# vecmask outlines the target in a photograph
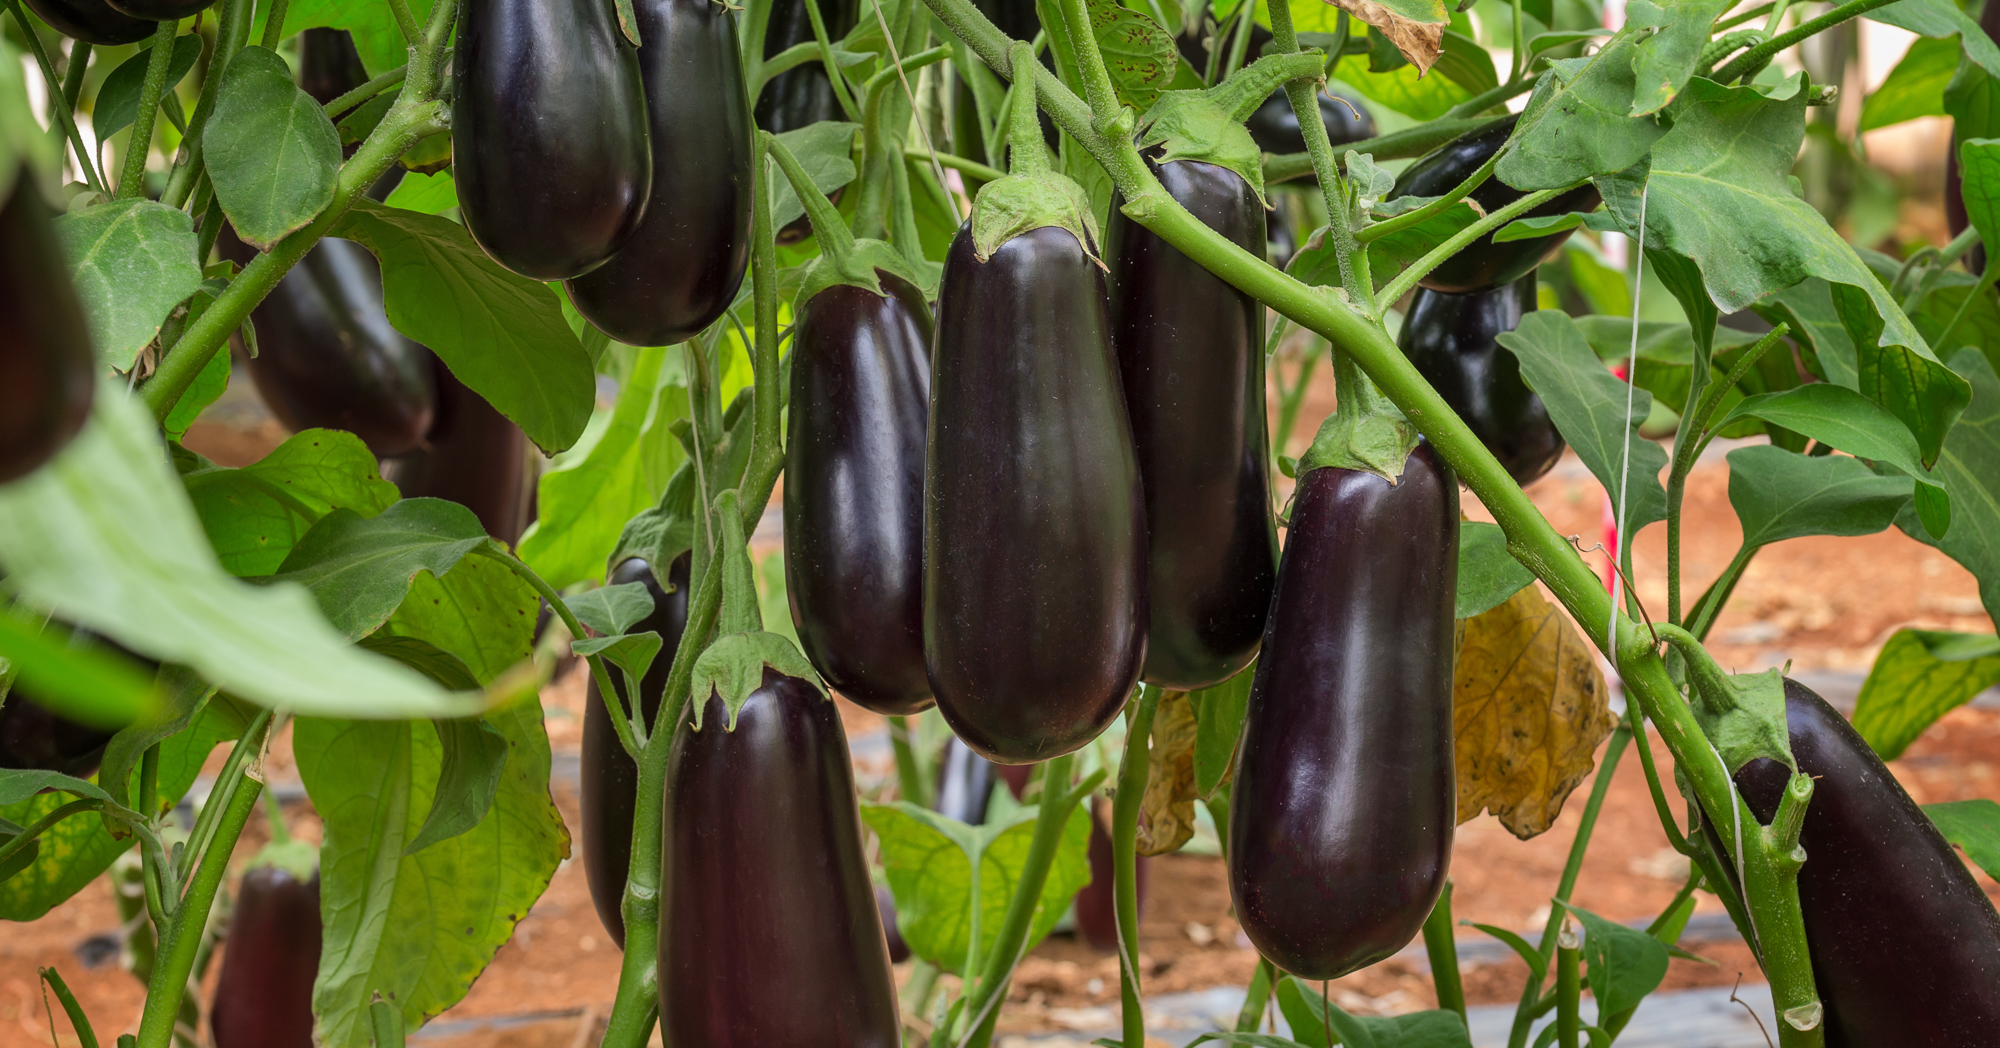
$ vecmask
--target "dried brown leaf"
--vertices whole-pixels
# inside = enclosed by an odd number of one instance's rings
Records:
[[[1488,809],[1515,835],[1524,840],[1549,830],[1568,795],[1593,767],[1595,748],[1611,733],[1616,721],[1608,710],[1606,685],[1589,646],[1566,616],[1544,598],[1536,586],[1526,587],[1502,604],[1474,618],[1460,621],[1460,648],[1454,684],[1458,820],[1462,823]]]
[[[1370,0],[1326,0],[1361,21],[1377,29],[1394,44],[1403,55],[1418,68],[1420,76],[1428,73],[1442,53],[1443,32],[1448,26],[1448,17],[1443,10],[1443,5],[1407,0],[1390,0],[1389,4]],[[1423,20],[1410,15],[1417,11],[1426,16]]]
[[[1153,726],[1146,788],[1142,800],[1137,829],[1137,852],[1141,855],[1158,855],[1176,851],[1193,836],[1195,825],[1194,802],[1197,796],[1194,762],[1198,720],[1186,693],[1170,691],[1161,695]]]

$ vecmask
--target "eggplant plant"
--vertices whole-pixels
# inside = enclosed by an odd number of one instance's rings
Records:
[[[1882,763],[2000,675],[1994,635],[1902,630],[1885,643],[1850,722],[1779,671],[1724,673],[1704,643],[1760,549],[1794,537],[1901,531],[1962,563],[2000,611],[2000,381],[1984,337],[1999,324],[2000,130],[1982,101],[2000,62],[1986,29],[1948,0],[1631,4],[1609,30],[1592,4],[1256,4],[1170,0],[438,0],[290,6],[285,0],[9,0],[0,49],[0,288],[23,321],[0,335],[0,920],[36,921],[109,871],[129,912],[131,972],[147,985],[134,1048],[281,1038],[344,1048],[395,1045],[462,999],[570,854],[538,695],[569,655],[587,672],[581,853],[598,915],[624,954],[602,1041],[990,1046],[1020,964],[1088,884],[1087,932],[1117,941],[1122,1046],[1148,1041],[1138,935],[1140,861],[1184,846],[1204,805],[1222,843],[1232,901],[1260,960],[1228,1042],[1286,1048],[1259,1028],[1275,1002],[1299,1044],[1469,1044],[1449,880],[1454,826],[1486,809],[1522,838],[1543,832],[1593,775],[1544,929],[1500,934],[1528,968],[1508,1048],[1613,1044],[1660,982],[1700,891],[1722,902],[1769,981],[1780,1045],[1971,1044],[2000,1021],[2000,918],[1960,858],[2000,854],[2000,805],[1916,806]],[[1865,16],[1923,37],[1862,119],[1944,111],[1955,118],[1953,239],[1892,256],[1849,241],[1795,189],[1801,142],[1838,90],[1772,60]],[[1612,776],[1630,747],[1688,880],[1643,931],[1570,904]],[[316,862],[231,872],[280,730],[324,831]],[[189,434],[244,360],[294,434],[248,466],[217,465]],[[1684,563],[1688,478],[1716,437],[1748,438],[1724,456],[1742,543],[1712,580]],[[1321,985],[1423,940],[1439,1007],[1394,1019],[1348,1015]],[[1562,537],[1522,490],[1568,450],[1605,491],[1609,551]],[[836,693],[887,717],[897,773],[886,793],[858,797]],[[1296,459],[1285,446],[1319,358],[1330,361],[1339,406]],[[781,514],[787,600],[760,604],[748,539]],[[1656,524],[1666,536],[1664,605],[1631,587],[1634,546]],[[86,1009],[52,969],[44,975],[83,1044],[132,1021]],[[1560,771],[1524,790],[1493,770],[1526,762]],[[221,943],[220,997],[189,996]],[[1617,673],[1624,713],[1614,717],[1591,648]],[[1460,520],[1461,488],[1494,522]]]

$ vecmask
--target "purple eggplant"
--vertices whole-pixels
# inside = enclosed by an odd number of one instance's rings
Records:
[[[89,416],[96,385],[96,359],[84,313],[69,280],[69,270],[51,223],[51,213],[36,190],[33,172],[23,165],[0,212],[0,312],[15,319],[0,328],[0,484],[20,478],[42,466],[75,436]]]
[[[532,515],[530,506],[534,497],[533,467],[528,458],[528,443],[523,432],[479,395],[462,384],[442,362],[434,362],[438,405],[426,446],[383,464],[383,478],[397,484],[404,498],[435,497],[457,502],[472,510],[492,537],[510,545],[517,541]]]
[[[306,881],[278,865],[256,866],[243,876],[231,915],[210,1019],[216,1048],[313,1048],[313,989],[319,966],[322,934],[319,875],[315,870]]]
[[[1559,460],[1566,446],[1539,397],[1521,379],[1518,359],[1495,341],[1500,333],[1514,330],[1535,304],[1537,277],[1533,271],[1509,285],[1460,295],[1419,288],[1414,293],[1397,341],[1403,352],[1516,481],[1524,486],[1545,474]]]

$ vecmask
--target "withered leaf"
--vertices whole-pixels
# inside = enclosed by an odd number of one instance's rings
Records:
[[[1419,70],[1419,76],[1427,74],[1442,54],[1443,35],[1450,16],[1440,0],[1326,0],[1379,31]]]
[[[1568,795],[1593,767],[1595,749],[1616,726],[1607,704],[1607,687],[1589,646],[1570,621],[1532,585],[1485,613],[1459,622],[1460,646],[1454,684],[1458,822],[1466,822],[1486,808],[1515,836],[1525,840],[1549,830]]]
[[[1192,837],[1195,825],[1195,749],[1198,720],[1185,692],[1170,691],[1162,693],[1152,728],[1147,782],[1141,805],[1137,829],[1137,852],[1141,855],[1158,855],[1176,851]]]

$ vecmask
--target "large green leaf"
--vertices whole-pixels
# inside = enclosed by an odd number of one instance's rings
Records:
[[[1960,44],[1955,36],[1942,39],[1918,39],[1882,84],[1863,100],[1859,130],[1866,131],[1925,116],[1946,114],[1944,92],[1956,74],[1960,60]]]
[[[532,698],[486,714],[485,720],[507,741],[506,761],[490,808],[474,828],[405,856],[433,804],[443,759],[437,733],[423,723],[297,719],[293,741],[301,776],[324,825],[320,880],[325,943],[314,990],[315,1043],[332,1048],[368,1048],[373,1042],[367,1007],[377,992],[401,1007],[407,1029],[414,1029],[460,1000],[544,890],[569,849],[569,836],[549,794],[550,754],[539,707]]]
[[[1924,805],[1924,810],[1947,840],[1963,849],[1968,856],[1990,876],[2000,880],[2000,804],[1990,799],[1976,799],[1964,801]]]
[[[201,285],[202,273],[196,259],[197,241],[189,214],[146,199],[113,201],[56,218],[55,228],[71,270],[73,285],[89,319],[98,362],[129,372],[141,351],[157,334],[171,311]]]
[[[1741,522],[1744,548],[1755,548],[1792,538],[1816,535],[1856,536],[1876,533],[1888,527],[1911,498],[1913,483],[1909,477],[1878,475],[1857,459],[1839,455],[1806,456],[1769,445],[1752,445],[1729,452],[1729,499]]]
[[[2000,50],[1975,21],[1951,0],[1901,0],[1867,13],[1869,19],[1909,30],[1922,36],[1934,38],[1959,37],[1966,57],[1992,75],[2000,77]]]
[[[1885,761],[1895,759],[1934,721],[2000,680],[2000,639],[1992,635],[1904,629],[1895,633],[1883,646],[1858,696],[1852,726]]]
[[[99,385],[90,423],[46,468],[0,488],[0,562],[10,589],[32,607],[49,610],[157,660],[189,664],[209,681],[246,700],[311,713],[337,712],[349,716],[453,715],[477,710],[477,696],[453,696],[407,668],[350,647],[325,620],[306,591],[293,585],[251,586],[224,573],[171,466],[152,419],[115,381]]]
[[[627,521],[656,502],[686,453],[668,429],[674,421],[688,417],[688,398],[678,365],[678,350],[652,348],[640,350],[606,423],[587,432],[583,440],[540,475],[537,520],[520,539],[519,556],[547,581],[558,589],[584,580],[603,581],[607,558]]]
[[[310,27],[328,27],[348,30],[367,70],[372,74],[379,75],[408,62],[408,43],[397,24],[391,6],[387,4],[357,3],[352,0],[293,0],[285,9],[283,35],[288,36]],[[258,7],[250,39],[261,39],[273,5],[261,3]],[[420,25],[427,17],[435,0],[410,0],[409,6]]]
[[[1634,68],[1641,28],[1629,27],[1608,41],[1601,50],[1589,57],[1551,60],[1549,71],[1542,76],[1513,135],[1509,149],[1495,169],[1495,176],[1512,187],[1527,190],[1563,188],[1588,178],[1625,170],[1641,160],[1665,131],[1665,122],[1650,116],[1633,116],[1637,89]]]
[[[380,478],[376,459],[356,435],[342,430],[310,429],[297,433],[253,465],[235,470],[206,464],[182,476],[188,495],[225,569],[240,577],[259,577],[274,573],[308,529],[331,510],[344,508],[370,518],[397,502],[397,488]]]
[[[1647,245],[1680,253],[1699,266],[1710,298],[1727,313],[1814,276],[1827,280],[1836,310],[1853,341],[1852,381],[1842,380],[1825,344],[1817,348],[1830,377],[1880,403],[1912,429],[1926,462],[1936,458],[1942,439],[1970,396],[1966,383],[1938,361],[1893,298],[1851,248],[1811,205],[1794,195],[1788,177],[1804,134],[1804,94],[1781,100],[1768,98],[1753,88],[1727,88],[1697,78],[1668,111],[1675,124],[1653,147],[1650,166],[1598,180],[1607,204],[1629,228],[1637,229],[1644,189]]]
[[[461,504],[440,499],[422,498],[402,500],[370,519],[349,510],[335,510],[306,533],[280,567],[279,578],[305,585],[331,623],[353,641],[374,631],[402,604],[415,577],[423,570],[440,577],[457,565],[463,556],[490,541],[474,513]]]
[[[963,973],[976,922],[979,956],[983,956],[1000,930],[1013,890],[1024,868],[1035,827],[1037,808],[1023,808],[1011,819],[972,827],[906,802],[861,805],[862,817],[877,834],[902,933],[913,952],[948,972]],[[1077,891],[1091,880],[1087,855],[1091,815],[1080,804],[1069,816],[1023,948],[1032,948],[1056,923]]]
[[[1499,343],[1519,358],[1522,377],[1542,400],[1562,436],[1601,483],[1624,522],[1627,537],[1666,517],[1666,499],[1658,476],[1669,460],[1659,444],[1638,436],[1638,425],[1651,410],[1651,395],[1610,375],[1571,318],[1559,311],[1543,310],[1526,315],[1515,331],[1499,335]]]
[[[515,423],[546,453],[567,449],[583,433],[596,398],[592,362],[562,316],[558,299],[549,286],[503,270],[481,251],[462,227],[442,218],[360,200],[338,222],[333,234],[363,243],[381,262],[388,318],[399,331],[432,349],[457,378]]]
[[[370,641],[378,642],[396,638],[420,641],[452,656],[483,685],[530,656],[540,598],[532,587],[500,562],[483,556],[463,560],[441,579],[423,571],[410,583],[409,596]]]
[[[1913,511],[1896,521],[1904,532],[1941,550],[1969,570],[1979,582],[1981,598],[1990,616],[2000,619],[2000,376],[1979,349],[1964,348],[1951,358],[1952,366],[1972,384],[1973,402],[1949,434],[1932,476],[1942,479],[1953,508],[1951,529],[1941,540],[1931,535]]]
[[[1928,530],[1935,534],[1949,534],[1950,502],[1943,484],[1920,464],[1915,442],[1906,427],[1877,404],[1844,387],[1826,383],[1815,383],[1780,392],[1761,394],[1743,400],[1716,425],[1724,429],[1737,416],[1763,419],[1855,456],[1885,463],[1917,480],[1916,506]]]
[[[1652,114],[1670,104],[1694,74],[1716,18],[1735,5],[1733,0],[1663,0],[1658,5],[1647,0],[1636,0],[1627,7],[1627,22],[1657,30],[1636,40],[1633,64],[1635,91],[1630,116]]]
[[[150,62],[152,48],[148,45],[122,63],[105,78],[92,104],[91,121],[98,145],[97,154],[103,156],[103,143],[118,132],[133,125],[144,80]],[[167,75],[166,90],[171,92],[193,67],[202,54],[203,40],[197,32],[176,37]]]
[[[152,677],[134,662],[94,644],[73,644],[73,635],[58,628],[48,628],[38,617],[0,610],[0,704],[10,688],[35,694],[37,703],[65,717],[100,729],[115,730],[157,713],[162,704],[152,687]]]
[[[287,234],[306,225],[332,202],[341,156],[340,137],[321,106],[298,87],[285,60],[269,49],[250,45],[229,60],[204,137],[205,160],[217,197],[241,240],[265,249]]]

